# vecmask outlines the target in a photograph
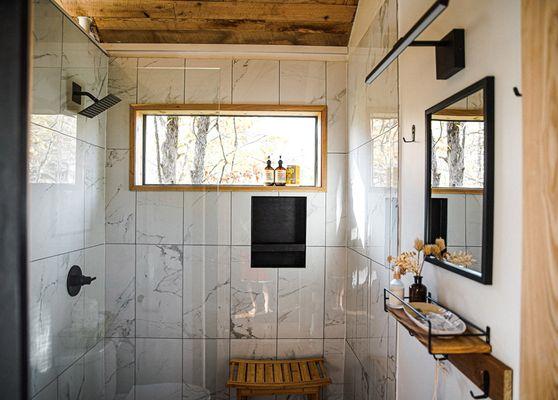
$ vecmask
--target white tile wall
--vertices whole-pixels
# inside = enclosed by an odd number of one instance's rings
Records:
[[[107,308],[107,334],[105,356],[106,391],[116,399],[124,399],[135,385],[136,399],[164,395],[196,399],[205,393],[200,387],[207,388],[215,399],[228,397],[221,374],[207,371],[214,368],[222,372],[229,357],[273,358],[288,354],[324,355],[324,337],[343,341],[345,330],[345,301],[346,259],[345,242],[346,210],[345,195],[346,173],[346,63],[260,60],[140,59],[114,59],[110,61],[109,89],[122,94],[123,102],[250,103],[280,103],[329,104],[329,192],[292,193],[282,192],[130,192],[128,188],[128,149],[126,105],[108,114],[106,170]],[[250,269],[250,239],[251,196],[308,196],[307,268],[299,270]],[[332,341],[328,347],[330,362],[335,363],[339,380],[329,393],[330,398],[342,398],[343,347]],[[162,292],[157,286],[163,281],[169,283]],[[153,370],[158,364],[162,370],[160,374]],[[162,366],[162,360],[174,367]],[[146,366],[153,356],[153,365]]]

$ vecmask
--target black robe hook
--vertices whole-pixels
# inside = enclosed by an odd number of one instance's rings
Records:
[[[488,371],[483,369],[482,374],[482,389],[483,393],[479,395],[473,395],[475,394],[471,391],[470,390],[470,395],[475,399],[485,399],[489,397],[490,381],[490,376]]]
[[[404,137],[402,138],[404,143],[411,143],[415,142],[415,125],[412,125],[412,135],[411,140],[408,140]]]

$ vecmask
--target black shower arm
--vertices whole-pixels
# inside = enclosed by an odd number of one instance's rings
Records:
[[[95,102],[95,103],[99,101],[98,98],[97,98],[90,93],[89,92],[81,91],[77,91],[72,94],[80,96],[86,96],[88,97]]]

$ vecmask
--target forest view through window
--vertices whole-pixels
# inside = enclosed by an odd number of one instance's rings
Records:
[[[320,114],[315,112],[307,113],[228,111],[197,111],[193,110],[175,114],[144,111],[141,117],[141,129],[136,129],[136,135],[141,133],[141,154],[136,153],[136,158],[142,165],[140,185],[231,186],[263,186],[263,171],[269,156],[275,168],[281,155],[283,166],[294,165],[299,166],[300,178],[300,186],[313,187],[319,186],[321,178],[320,174],[321,154],[321,125]]]

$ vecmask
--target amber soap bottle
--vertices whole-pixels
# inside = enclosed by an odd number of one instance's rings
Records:
[[[278,167],[275,170],[275,185],[278,186],[285,186],[286,184],[286,168],[283,167],[283,162],[280,155],[278,163]]]
[[[270,156],[268,156],[266,168],[265,166],[264,171],[264,185],[267,186],[273,186],[274,184],[274,177],[275,173],[274,169],[271,165],[271,163]]]

